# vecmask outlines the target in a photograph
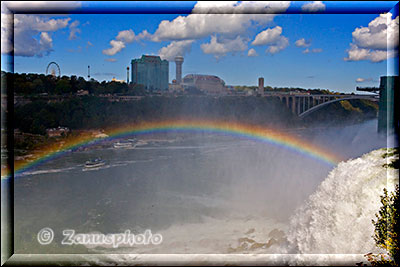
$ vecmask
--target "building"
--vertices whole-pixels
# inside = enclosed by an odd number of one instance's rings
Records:
[[[169,63],[167,60],[163,60],[158,56],[141,55],[143,56],[139,59],[133,59],[131,62],[131,82],[135,84],[141,84],[148,90],[168,90],[169,70]]]
[[[70,129],[66,127],[60,127],[60,126],[56,128],[46,129],[47,135],[50,137],[59,137],[67,135],[70,131]]]
[[[228,92],[228,91],[223,80],[216,76],[212,75],[189,74],[183,78],[183,79],[182,83],[183,87],[188,89],[193,88],[200,90],[207,94],[224,94]]]
[[[379,99],[378,124],[378,132],[383,133],[388,135],[393,134],[399,134],[399,88],[398,86],[399,76],[380,76]]]
[[[84,90],[82,89],[77,91],[77,95],[80,96],[89,95],[89,91],[88,90]]]
[[[259,93],[262,97],[264,94],[264,78],[262,77],[261,76],[258,80],[258,95]]]
[[[119,80],[114,77],[113,77],[111,81],[115,82],[124,83],[126,82],[123,80]]]
[[[176,82],[177,84],[181,84],[182,78],[182,65],[184,61],[184,58],[181,56],[177,56],[176,58],[175,56],[176,70]]]
[[[175,79],[174,79],[170,85],[169,83],[169,92],[174,93],[179,92],[183,92],[184,88],[183,88],[182,84],[178,84]]]

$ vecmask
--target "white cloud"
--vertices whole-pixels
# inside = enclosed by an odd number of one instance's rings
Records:
[[[356,28],[352,34],[353,38],[353,43],[357,45],[358,47],[363,48],[382,50],[391,49],[398,46],[399,36],[398,29],[399,31],[399,17],[396,17],[393,21],[391,18],[392,14],[388,13],[386,14],[382,14],[369,23],[368,27],[364,27]],[[387,39],[396,41],[388,43]]]
[[[131,29],[127,30],[119,31],[115,39],[110,41],[111,48],[105,49],[101,52],[106,55],[112,56],[116,54],[126,47],[126,43],[130,43],[134,41],[136,36],[134,32]]]
[[[372,62],[380,62],[387,59],[389,57],[393,57],[397,55],[397,50],[399,42],[399,17],[392,19],[392,13],[388,13],[386,14],[382,14],[370,22],[367,27],[356,28],[352,33],[353,39],[349,49],[347,50],[348,56],[343,60],[348,61],[353,61],[368,60]]]
[[[40,44],[46,47],[51,48],[52,46],[52,39],[47,32],[42,32],[40,35]]]
[[[300,39],[295,42],[295,45],[298,47],[309,47],[311,45],[311,41],[310,40],[306,40],[303,38]]]
[[[76,20],[70,24],[69,27],[70,31],[69,38],[67,39],[72,40],[77,38],[77,34],[81,33],[81,31],[78,27],[80,23],[78,20]]]
[[[269,46],[266,50],[267,54],[268,53],[274,54],[279,52],[286,48],[289,44],[288,38],[285,38],[287,37],[281,35],[282,33],[282,29],[279,25],[274,28],[270,28],[265,30],[261,32],[257,35],[252,43],[252,45],[269,45]]]
[[[371,78],[357,78],[356,81],[357,83],[370,82],[374,80]]]
[[[1,27],[2,39],[2,43],[6,48],[2,49],[2,53],[10,53],[13,49],[10,31],[14,29],[14,56],[24,56],[29,57],[36,56],[40,57],[44,55],[49,54],[52,50],[52,39],[49,32],[53,32],[67,27],[70,20],[70,18],[56,19],[51,19],[47,16],[36,15],[14,14],[14,28],[12,28],[12,22],[8,14],[2,13],[2,23]]]
[[[105,49],[101,52],[104,54],[112,56],[119,52],[124,48],[126,47],[126,44],[131,43],[134,41],[137,41],[141,39],[146,39],[150,38],[150,34],[145,30],[138,35],[135,35],[135,34],[132,29],[127,30],[119,31],[115,39],[110,41],[111,48]]]
[[[252,43],[252,45],[263,45],[276,43],[279,39],[281,37],[282,29],[280,26],[276,26],[275,28],[271,28],[263,31],[258,34],[255,38],[255,39]]]
[[[30,30],[39,32],[48,31],[56,31],[63,28],[67,27],[70,20],[70,18],[60,19],[48,19],[47,17],[38,15],[34,15],[14,14],[14,29],[15,33],[21,33],[19,32]]]
[[[305,54],[312,53],[319,53],[323,51],[321,48],[315,48],[311,50],[307,48],[301,52]]]
[[[152,35],[146,30],[144,30],[136,36],[136,40],[138,41],[144,39],[150,40],[152,37]]]
[[[191,14],[187,16],[179,16],[171,21],[165,20],[161,22],[152,37],[153,41],[175,40],[198,39],[215,34],[223,35],[228,38],[233,38],[238,35],[246,33],[246,31],[252,24],[263,25],[272,21],[275,15],[269,13],[285,11],[289,6],[291,2],[255,2],[246,1],[242,2],[224,2],[220,3],[214,2],[198,2],[193,9]],[[251,14],[251,12],[256,12],[259,14]],[[248,14],[240,14],[245,12]],[[211,13],[219,13],[217,14],[209,14]]]
[[[106,55],[112,56],[119,52],[124,48],[125,48],[125,43],[123,41],[111,40],[110,42],[111,48],[105,49],[101,52]]]
[[[1,16],[1,53],[3,54],[12,52],[13,48],[13,46],[11,38],[12,30],[11,32],[12,26],[12,15],[4,13],[2,13]],[[2,12],[3,10],[3,2],[1,2]]]
[[[192,43],[195,41],[193,40],[186,40],[182,41],[175,41],[171,42],[168,46],[161,48],[158,53],[161,58],[161,59],[165,59],[169,61],[173,61],[174,60],[176,56],[183,56],[190,51]]]
[[[243,51],[247,49],[247,42],[244,40],[239,36],[238,36],[234,39],[226,39],[218,41],[216,36],[214,34],[211,38],[211,39],[210,43],[205,43],[200,46],[202,50],[205,54],[212,54],[217,58],[218,58],[227,54],[225,53]]]
[[[116,38],[116,40],[125,42],[126,43],[130,43],[134,41],[135,40],[135,36],[134,32],[130,29],[131,30],[127,30],[121,31],[119,32]]]
[[[255,15],[239,14],[193,14],[186,16],[180,16],[172,21],[165,20],[160,23],[156,31],[152,37],[153,41],[175,40],[196,39],[204,38],[213,34],[222,34],[228,36],[236,36],[245,33],[247,28],[250,27]],[[274,15],[263,15],[266,16],[270,16],[268,21],[272,21]]]
[[[348,57],[343,59],[346,61],[353,61],[368,60],[372,62],[380,62],[385,60],[388,58],[393,57],[397,55],[397,51],[393,50],[388,51],[384,50],[376,50],[361,48],[353,44],[351,44],[351,49],[347,50],[348,54]]]
[[[302,11],[307,12],[313,12],[324,11],[326,8],[325,4],[322,3],[322,1],[315,1],[305,4],[301,7]]]
[[[252,49],[249,49],[248,54],[249,57],[254,57],[258,56],[258,55],[255,49],[254,48],[250,48]]]
[[[240,48],[233,47],[235,46],[244,47],[234,38],[238,38],[243,41],[248,34],[248,28],[252,26],[262,26],[272,21],[275,15],[272,13],[281,13],[287,10],[291,1],[275,2],[244,1],[222,2],[200,2],[196,3],[191,15],[183,16],[179,16],[172,20],[164,20],[160,22],[154,34],[150,34],[146,29],[136,36],[132,30],[123,31],[118,34],[114,41],[120,41],[123,43],[113,43],[111,48],[103,50],[103,52],[112,55],[119,52],[125,47],[127,43],[146,39],[154,42],[169,41],[173,41],[166,47],[162,48],[161,54],[169,58],[169,51],[180,51],[182,44],[188,45],[179,41],[192,41],[217,34],[221,40],[231,40],[222,42],[220,41],[203,45],[204,49],[210,53],[221,54],[220,51],[235,51]]]
[[[267,54],[268,53],[274,54],[277,53],[281,51],[287,47],[289,43],[288,38],[281,36],[277,42],[272,45],[269,46],[266,50]]]

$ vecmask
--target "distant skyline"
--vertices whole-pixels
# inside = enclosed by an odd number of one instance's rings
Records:
[[[87,77],[87,65],[91,67],[91,77],[100,81],[113,79],[126,80],[126,68],[134,58],[140,58],[142,54],[157,55],[170,61],[169,81],[175,80],[175,64],[172,58],[181,54],[184,58],[182,74],[206,74],[217,75],[229,85],[257,85],[258,77],[264,77],[266,86],[281,87],[323,88],[340,92],[355,92],[355,86],[379,86],[379,77],[385,75],[398,75],[398,70],[388,69],[388,61],[398,60],[398,10],[392,9],[392,13],[378,14],[332,14],[341,8],[354,11],[370,8],[389,11],[399,2],[352,2],[348,3],[323,1],[300,2],[224,2],[220,3],[206,2],[157,2],[152,6],[146,2],[76,2],[60,3],[64,11],[66,5],[76,13],[65,15],[14,14],[14,71],[18,73],[45,73],[48,62],[55,61],[60,65],[62,75]],[[10,41],[3,36],[12,27],[8,24],[5,4],[16,10],[31,4],[31,8],[57,10],[57,6],[52,6],[47,3],[6,3],[2,1],[2,70],[9,71],[7,63]],[[106,11],[120,13],[124,6],[128,9],[142,8],[143,13],[157,7],[162,11],[179,10],[181,14],[99,14]],[[255,9],[258,13],[275,12],[280,14],[240,14],[254,12]],[[205,14],[211,12],[231,14]]]

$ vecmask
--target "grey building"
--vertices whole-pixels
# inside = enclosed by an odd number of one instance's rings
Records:
[[[168,90],[169,72],[169,63],[167,60],[163,60],[158,56],[142,55],[142,57],[138,59],[133,59],[131,62],[131,71],[132,69],[131,78],[131,82],[135,84],[141,84],[148,90]]]

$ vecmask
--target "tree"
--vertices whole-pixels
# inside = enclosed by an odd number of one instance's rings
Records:
[[[71,91],[71,87],[70,82],[64,79],[60,79],[62,80],[57,81],[56,88],[56,93],[60,94],[64,94],[72,92]]]
[[[395,191],[389,194],[385,188],[384,193],[381,197],[381,201],[382,205],[379,211],[376,215],[377,221],[371,220],[375,227],[375,232],[373,237],[377,246],[387,251],[390,257],[391,258],[386,258],[381,254],[379,255],[367,254],[369,260],[373,266],[381,266],[385,265],[398,266],[399,264],[399,257],[398,236],[397,232],[399,228],[398,221],[399,223],[399,213],[398,209],[399,205],[398,197],[399,193],[399,187],[400,186],[396,185]]]

